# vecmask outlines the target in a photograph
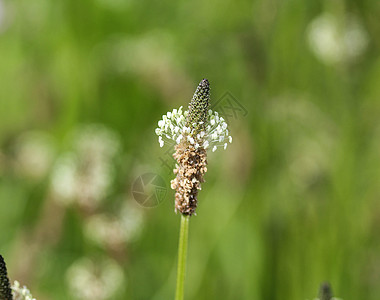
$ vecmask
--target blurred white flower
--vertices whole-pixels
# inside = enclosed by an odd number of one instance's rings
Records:
[[[15,152],[17,165],[16,166],[17,170],[21,175],[29,177],[36,179],[40,179],[46,175],[51,167],[54,157],[55,152],[52,137],[47,134],[47,133],[35,131],[30,131],[32,132],[27,132],[21,135],[18,139],[15,146]]]
[[[330,160],[326,152],[331,151],[329,144],[329,136],[319,132],[315,136],[311,137],[303,136],[301,135],[294,138],[294,142],[290,148],[289,159],[289,174],[293,182],[299,186],[300,191],[307,189],[324,177],[329,167]]]
[[[104,214],[99,214],[91,217],[87,219],[85,226],[85,232],[87,236],[98,244],[103,246],[106,245],[115,246],[122,244],[124,241],[124,234],[122,225],[119,219],[115,216]]]
[[[74,133],[74,145],[77,150],[83,154],[92,155],[96,158],[102,159],[109,158],[117,153],[120,149],[120,140],[116,133],[111,130],[103,125],[99,124],[90,124],[82,127]]]
[[[287,157],[288,161],[290,179],[297,185],[300,191],[307,189],[325,177],[331,164],[331,154],[334,150],[336,146],[336,137],[338,129],[332,119],[315,105],[309,95],[300,95],[292,93],[290,94],[284,94],[276,97],[268,107],[269,110],[268,115],[278,128],[285,131],[286,137],[286,144],[283,149]]]
[[[58,160],[53,171],[51,183],[53,193],[58,201],[67,204],[71,203],[75,200],[82,206],[88,208],[95,208],[105,198],[114,179],[114,170],[112,161],[120,151],[120,142],[116,134],[103,126],[99,125],[89,125],[82,128],[75,133],[70,142],[71,146],[71,150],[63,154]]]
[[[141,208],[129,201],[128,201],[120,210],[118,215],[97,214],[91,217],[86,221],[85,232],[87,236],[98,244],[104,246],[116,246],[134,239],[140,234],[143,224],[143,213]]]
[[[51,183],[53,192],[56,197],[58,201],[64,204],[68,204],[72,203],[75,199],[76,195],[76,165],[77,165],[74,154],[70,153],[66,153],[60,157],[56,163],[52,175]]]
[[[5,6],[3,0],[0,0],[0,32],[1,32],[4,26],[5,22]]]
[[[87,258],[82,258],[73,263],[66,272],[66,280],[69,290],[74,298],[84,300],[97,300],[112,299],[125,283],[125,277],[122,268],[115,262],[109,259],[103,259],[96,262]]]
[[[0,0],[0,34],[4,33],[12,24],[14,18],[15,12],[15,5],[14,1],[8,1]]]
[[[184,94],[184,90],[192,90],[191,81],[183,70],[179,65],[179,59],[177,56],[177,50],[178,46],[172,33],[161,29],[154,29],[142,35],[135,36],[125,35],[113,35],[95,48],[94,54],[97,61],[105,61],[104,67],[110,72],[115,72],[121,74],[127,74],[127,76],[136,76],[144,81],[145,85],[155,88],[158,93],[162,94],[164,100],[168,102],[176,101]],[[97,0],[99,1],[110,2],[107,0]],[[117,2],[122,0],[113,0]]]
[[[359,19],[351,15],[344,21],[329,13],[324,13],[313,20],[310,24],[307,31],[309,45],[314,54],[322,61],[327,64],[334,64],[342,62],[348,62],[352,61],[359,56],[366,50],[368,43],[368,34],[360,22]]]
[[[144,224],[143,213],[143,209],[134,202],[130,201],[125,201],[123,206],[120,211],[120,215],[119,215],[124,232],[125,240],[130,241],[138,237],[142,230]]]

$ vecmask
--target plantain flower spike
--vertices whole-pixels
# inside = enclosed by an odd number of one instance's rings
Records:
[[[177,162],[174,172],[176,178],[170,182],[172,189],[176,190],[175,197],[175,211],[185,215],[191,215],[195,214],[198,193],[204,180],[204,175],[207,170],[207,150],[211,148],[213,152],[220,148],[226,149],[228,144],[232,142],[232,138],[229,134],[225,120],[218,113],[209,109],[210,105],[210,87],[207,79],[203,79],[198,86],[189,105],[189,109],[184,111],[180,108],[167,113],[158,123],[158,127],[155,132],[159,137],[158,141],[162,148],[166,142],[170,144],[174,142],[175,146],[175,152],[173,155]]]
[[[333,297],[333,294],[332,289],[330,283],[326,282],[325,282],[321,284],[319,291],[319,298],[315,298],[315,300],[343,300],[340,298]]]
[[[7,274],[7,270],[5,262],[2,256],[0,254],[0,300],[36,300],[25,286],[21,287],[19,282],[18,281],[14,281],[14,283],[11,287],[10,282]]]
[[[325,282],[321,284],[319,292],[319,296],[320,300],[331,300],[333,298],[332,294],[332,290],[331,285],[327,282]]]
[[[194,130],[193,134],[192,132],[193,137],[203,131],[205,131],[205,127],[208,121],[207,117],[208,117],[209,106],[210,98],[210,90],[209,83],[207,79],[203,79],[199,84],[197,88],[189,105],[189,110],[186,122],[186,125]]]
[[[2,256],[0,254],[0,299],[5,300],[13,300],[12,291],[10,285],[9,279],[7,274],[7,270],[5,262]]]

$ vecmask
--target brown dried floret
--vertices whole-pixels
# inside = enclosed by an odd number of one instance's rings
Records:
[[[182,142],[176,146],[174,156],[178,163],[174,171],[176,178],[171,181],[171,187],[176,190],[175,197],[175,211],[187,215],[193,215],[197,206],[197,198],[198,192],[201,188],[201,183],[205,181],[203,177],[207,170],[207,151],[203,148],[194,149],[196,148],[194,146],[186,142]]]

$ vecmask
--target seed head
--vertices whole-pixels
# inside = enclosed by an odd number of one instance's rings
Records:
[[[207,151],[203,148],[194,149],[194,146],[186,142],[183,142],[175,147],[176,151],[173,156],[177,161],[177,165],[174,171],[176,178],[171,181],[171,185],[172,189],[176,190],[175,197],[175,211],[185,215],[194,215],[196,210],[198,199],[198,192],[201,188],[201,183],[205,182],[203,177],[207,170]]]
[[[333,296],[332,293],[332,289],[329,283],[327,282],[325,282],[321,284],[319,294],[319,299],[322,300],[331,300]]]
[[[0,254],[0,299],[3,300],[11,300],[13,299],[12,292],[10,285],[5,262],[2,256]]]

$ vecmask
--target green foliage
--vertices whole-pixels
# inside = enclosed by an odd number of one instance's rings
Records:
[[[94,274],[104,274],[102,297],[106,299],[170,299],[174,298],[179,216],[173,213],[174,192],[169,188],[174,162],[158,145],[154,130],[161,115],[175,107],[187,106],[196,85],[202,78],[208,78],[212,87],[211,108],[225,114],[233,141],[228,150],[208,154],[209,164],[195,218],[191,219],[185,299],[265,299],[278,300],[315,298],[321,281],[329,281],[337,298],[380,300],[379,272],[380,268],[379,216],[380,212],[380,84],[380,25],[378,1],[306,1],[300,0],[176,1],[96,0],[92,1],[0,0],[0,253],[6,257],[9,277],[28,287],[36,299],[75,299],[78,282],[88,287],[87,292],[96,292]],[[164,202],[153,208],[140,207],[134,200],[131,192],[133,181],[145,172],[158,173],[168,184]],[[338,46],[330,36],[340,35]]]

